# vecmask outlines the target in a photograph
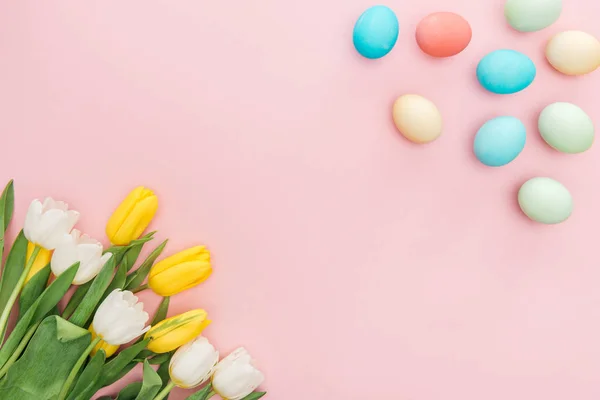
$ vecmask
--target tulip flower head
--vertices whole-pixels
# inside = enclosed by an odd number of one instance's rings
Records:
[[[170,362],[169,369],[170,378],[177,386],[188,389],[201,385],[209,379],[219,359],[219,353],[206,338],[202,336],[198,336],[197,338],[181,347],[175,352]]]
[[[95,332],[103,341],[111,345],[119,345],[124,344],[134,339],[150,329],[150,327],[145,327],[150,316],[143,309],[143,303],[138,302],[138,298],[129,291],[123,291],[115,288],[101,304],[95,314],[92,325]]]
[[[145,338],[152,338],[146,348],[156,353],[164,353],[172,351],[189,342],[199,335],[211,321],[207,319],[207,312],[201,309],[196,309],[164,320],[155,325],[146,333]]]
[[[164,297],[171,296],[193,287],[205,281],[211,274],[212,270],[209,251],[203,246],[196,246],[173,255],[155,264],[151,269],[148,280],[149,287],[157,294]]]
[[[79,285],[83,284],[94,278],[100,271],[106,262],[111,258],[112,254],[108,253],[102,254],[103,250],[102,244],[98,241],[86,235],[81,235],[80,231],[74,229],[70,234],[65,235],[54,251],[51,261],[51,268],[54,275],[58,276],[68,269],[71,265],[80,261],[80,265],[72,284]]]
[[[226,357],[217,364],[212,379],[213,390],[224,399],[229,400],[238,400],[242,399],[255,390],[264,380],[264,375],[253,364],[250,354],[242,347],[240,347]]]
[[[106,233],[112,244],[117,245],[127,245],[133,240],[139,238],[150,223],[156,213],[158,206],[158,201],[157,197],[150,189],[140,186],[130,192],[123,202],[119,205],[110,218],[106,227]]]
[[[54,250],[66,234],[70,233],[79,218],[79,213],[73,210],[69,210],[67,204],[63,202],[54,200],[48,197],[43,203],[36,199],[31,204],[26,215],[24,226],[24,236],[31,242],[48,250]]]
[[[39,252],[33,263],[32,267],[29,272],[25,280],[25,284],[26,283],[41,270],[49,264],[52,256],[52,251],[48,250],[42,248]],[[27,249],[26,260],[29,260],[33,253],[35,245],[29,241]]]

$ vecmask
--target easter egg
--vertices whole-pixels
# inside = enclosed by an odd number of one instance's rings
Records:
[[[506,165],[515,159],[521,152],[525,146],[526,138],[526,129],[522,122],[517,118],[509,116],[501,116],[488,121],[480,128],[475,137],[474,144],[474,152],[479,161],[486,165],[495,167]]]
[[[592,146],[594,139],[594,125],[592,119],[579,107],[573,104],[565,102],[556,102],[545,107],[541,113],[538,120],[538,129],[543,139],[552,147],[559,151],[567,153],[580,153],[586,151]]]
[[[548,62],[558,71],[567,75],[581,75],[590,73],[597,69],[600,65],[600,42],[593,36],[587,33],[580,31],[565,31],[552,37],[547,44],[545,52]]]
[[[409,140],[416,143],[428,143],[438,138],[442,132],[442,118],[438,109],[434,103],[424,97],[413,94],[408,94],[399,97],[393,104],[393,118],[395,125],[401,134]]]
[[[390,52],[394,46],[397,40],[399,32],[399,25],[398,20],[394,12],[388,6],[378,5],[369,8],[361,15],[354,26],[353,37],[354,46],[359,53],[366,58],[373,59],[381,58]]]
[[[515,30],[523,32],[531,32],[543,29],[554,23],[560,16],[562,9],[562,0],[507,0],[505,4],[505,16],[508,22]]]
[[[572,213],[573,207],[573,203],[571,195],[567,188],[557,181],[553,179],[545,177],[537,177],[529,180],[522,185],[518,193],[518,202],[523,213],[533,220],[545,224],[554,224],[562,222],[569,218]]]
[[[536,75],[536,67],[532,60],[525,54],[512,50],[496,50],[484,56],[477,66],[477,77],[481,85],[490,92],[498,94],[510,94],[518,92],[529,86],[533,81]]]
[[[422,19],[417,26],[416,33],[416,39],[417,43],[423,52],[434,57],[448,57],[453,56],[463,51],[468,45],[472,36],[472,31],[468,22],[461,16],[457,14],[449,12],[437,12],[429,15]]]

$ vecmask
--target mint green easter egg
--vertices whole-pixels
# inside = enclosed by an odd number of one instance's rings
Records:
[[[556,224],[565,221],[572,214],[573,208],[573,203],[571,195],[567,188],[559,182],[553,179],[545,177],[537,177],[529,180],[522,185],[518,193],[518,200],[520,207],[524,214],[534,221],[546,224]]]
[[[563,102],[556,102],[545,107],[541,113],[538,120],[538,129],[543,139],[552,147],[559,151],[566,153],[580,153],[586,151],[592,146],[594,139],[594,125],[592,119],[579,107],[571,103]]]
[[[554,23],[560,16],[562,9],[562,0],[507,0],[505,4],[505,16],[508,22],[515,30],[523,32],[531,32],[543,29]]]

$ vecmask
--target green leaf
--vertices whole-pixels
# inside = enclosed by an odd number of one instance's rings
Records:
[[[99,379],[101,370],[104,364],[105,358],[105,352],[100,349],[92,358],[79,377],[68,399],[69,400],[89,400],[95,393],[95,388]]]
[[[56,305],[68,290],[80,264],[76,263],[68,269],[53,281],[30,307],[17,324],[0,350],[0,367],[4,365],[19,344],[29,328],[31,326],[42,320],[47,314],[53,310]]]
[[[125,367],[136,358],[136,357],[146,346],[150,342],[150,337],[125,349],[105,365],[102,372],[101,382],[102,386],[107,386],[115,382],[119,379],[118,375],[121,371]]]
[[[135,400],[142,387],[142,383],[141,381],[137,381],[128,385],[123,389],[120,391],[116,399],[114,400]]]
[[[13,290],[17,284],[25,266],[28,241],[21,230],[14,242],[12,247],[8,255],[0,282],[0,313],[4,310],[7,304]]]
[[[170,302],[170,297],[163,297],[163,298],[157,310],[151,323],[152,327],[153,326],[162,321],[165,319],[168,312],[168,310]]]
[[[143,246],[146,242],[144,242],[137,244],[129,245],[129,249],[126,251],[121,264],[125,265],[126,271],[131,270],[135,264],[142,250]]]
[[[256,400],[262,398],[265,394],[266,396],[266,392],[253,392],[243,398],[242,400]]]
[[[131,248],[138,245],[143,244],[153,239],[153,236],[156,232],[156,230],[145,235],[138,239],[131,241],[128,245],[124,246],[112,246],[108,248],[105,252],[111,252],[115,257],[117,264],[120,264],[127,251]]]
[[[79,285],[73,294],[64,310],[63,309],[62,317],[66,319],[70,317],[81,302],[85,297],[87,293],[93,282],[93,280],[81,285]]]
[[[35,301],[39,297],[46,287],[51,270],[50,268],[50,264],[48,264],[31,278],[24,286],[19,299],[19,319],[23,318],[22,317]]]
[[[110,283],[115,267],[115,260],[112,256],[104,265],[90,287],[85,296],[70,318],[69,321],[74,324],[83,327],[98,305],[100,300]]]
[[[122,378],[128,374],[133,368],[139,364],[139,362],[134,360],[126,365],[123,369],[114,375],[114,380],[111,384],[121,380],[121,378]],[[109,385],[101,385],[101,387],[107,386]]]
[[[153,399],[158,393],[161,388],[162,384],[161,378],[159,376],[152,368],[149,363],[145,360],[143,370],[143,381],[141,389],[139,393],[136,398],[136,400],[142,400]]]
[[[186,400],[206,400],[213,394],[212,390],[212,386],[210,383],[197,392],[187,397]]]
[[[13,180],[11,179],[7,184],[4,189],[0,198],[0,227],[3,226],[3,229],[0,230],[0,239],[4,239],[4,234],[7,229],[10,222],[12,218],[14,209],[14,189]]]
[[[100,397],[96,400],[112,400],[114,399],[110,396],[103,396],[101,397]]]
[[[152,266],[154,262],[160,255],[164,249],[168,241],[169,240],[165,240],[152,252],[140,266],[138,269],[133,272],[127,277],[126,286],[125,286],[127,290],[131,290],[136,288],[140,286],[144,281],[148,275]]]
[[[149,359],[149,363],[152,365],[159,365],[169,361],[172,356],[173,353],[162,353],[164,354],[159,354]]]
[[[7,374],[0,384],[0,399],[21,400],[45,400],[56,399],[64,382],[77,361],[91,342],[91,336],[89,332],[72,324],[56,316],[52,316],[45,319],[40,326],[20,359],[9,369]]]
[[[172,353],[168,353],[169,357],[160,365],[157,371],[157,373],[160,377],[162,382],[162,385],[161,390],[165,388],[169,383],[170,379],[169,370],[170,359],[171,359],[174,352]],[[168,399],[169,395],[167,394],[164,399]]]

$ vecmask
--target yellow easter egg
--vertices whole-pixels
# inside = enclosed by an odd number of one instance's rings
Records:
[[[438,109],[434,103],[422,96],[413,94],[408,94],[399,97],[394,103],[392,112],[395,125],[401,134],[409,140],[416,143],[427,143],[435,140],[442,134],[442,118]]]
[[[580,31],[566,31],[558,34],[551,38],[546,47],[546,57],[549,63],[558,71],[567,75],[582,75],[590,73],[597,69],[600,65],[600,41],[590,34]]]

